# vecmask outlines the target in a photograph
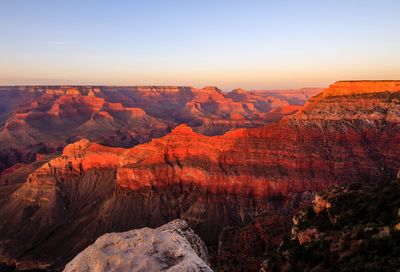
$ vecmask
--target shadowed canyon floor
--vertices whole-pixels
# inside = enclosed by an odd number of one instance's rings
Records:
[[[58,269],[102,234],[114,231],[125,231],[146,226],[157,227],[175,218],[183,218],[209,246],[217,245],[221,231],[225,240],[231,233],[224,227],[258,223],[254,219],[263,214],[272,215],[264,220],[265,224],[274,226],[274,217],[283,224],[303,203],[310,200],[310,192],[327,188],[331,185],[353,182],[367,183],[396,178],[400,165],[400,81],[384,81],[380,82],[360,81],[356,82],[337,82],[318,95],[311,98],[301,110],[277,122],[258,128],[237,129],[218,136],[207,136],[195,131],[189,125],[180,125],[164,136],[130,148],[108,147],[92,141],[83,139],[66,146],[60,156],[39,156],[39,162],[17,166],[4,172],[1,177],[2,190],[0,202],[0,246],[2,261],[20,268]],[[235,96],[244,94],[238,90],[228,95]]]

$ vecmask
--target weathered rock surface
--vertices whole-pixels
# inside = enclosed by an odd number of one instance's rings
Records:
[[[65,267],[64,272],[90,272],[117,271],[124,272],[147,271],[151,272],[166,271],[175,271],[210,272],[212,271],[208,264],[208,257],[207,250],[204,243],[188,226],[186,222],[182,220],[176,220],[155,229],[146,228],[120,233],[112,233],[106,234],[97,239],[95,243],[87,248],[78,255],[69,263]]]
[[[82,140],[65,147],[62,155],[49,161],[29,175],[25,183],[4,197],[0,212],[0,245],[2,259],[22,266],[34,260],[50,267],[59,267],[104,233],[143,227],[157,227],[175,218],[185,219],[208,245],[215,245],[223,228],[251,223],[256,216],[267,212],[278,213],[287,205],[288,217],[297,208],[295,204],[291,205],[293,197],[303,192],[325,189],[331,185],[352,182],[373,182],[379,180],[392,179],[397,175],[400,164],[400,89],[388,90],[385,82],[381,89],[376,86],[376,82],[357,83],[357,92],[335,93],[336,83],[320,95],[311,99],[301,111],[274,124],[260,128],[235,130],[220,136],[209,137],[198,133],[186,125],[178,126],[168,135],[131,148],[119,148],[107,147],[88,140]],[[359,88],[367,88],[368,92],[360,93]]]

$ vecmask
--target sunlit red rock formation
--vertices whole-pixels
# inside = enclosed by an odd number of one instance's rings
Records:
[[[400,82],[395,80],[390,81],[339,81],[332,85],[323,93],[327,96],[353,95],[358,94],[364,94],[369,93],[369,94],[385,92],[398,92],[400,88]]]
[[[304,103],[308,97],[317,93],[319,89],[294,91],[289,94],[254,92],[246,92],[242,98],[233,100],[229,95],[214,87],[199,89],[191,87],[119,87],[30,86],[26,87],[0,87],[0,171],[19,162],[27,163],[35,160],[36,153],[53,153],[61,150],[67,144],[84,138],[107,145],[125,147],[131,147],[139,143],[146,142],[153,138],[163,136],[179,123],[186,123],[199,132],[209,135],[221,134],[231,128],[260,126],[279,119],[283,116],[295,112],[297,108],[278,110],[282,106]]]
[[[399,117],[400,89],[387,90],[384,82],[380,91],[375,82],[358,82],[355,94],[350,90],[336,94],[331,93],[341,82],[335,84],[313,99],[299,112],[275,124],[253,129],[238,129],[219,136],[210,137],[195,132],[186,125],[180,125],[167,135],[129,149],[108,147],[86,140],[82,140],[66,147],[61,156],[51,160],[29,175],[26,182],[6,199],[0,210],[0,233],[3,260],[13,263],[18,255],[19,266],[29,263],[33,260],[47,265],[60,266],[104,232],[121,231],[144,226],[158,226],[174,218],[184,218],[208,244],[215,244],[223,227],[250,223],[255,216],[266,211],[280,212],[284,206],[288,214],[299,204],[291,201],[300,192],[326,189],[329,185],[350,182],[366,182],[395,177],[400,166],[400,134]],[[368,89],[371,84],[375,90],[360,94],[360,84]],[[16,237],[10,242],[6,237]]]

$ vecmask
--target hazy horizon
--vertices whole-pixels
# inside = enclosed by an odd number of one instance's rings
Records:
[[[339,80],[362,79],[400,79],[400,57],[397,53],[400,43],[398,32],[400,21],[397,12],[400,8],[400,3],[396,1],[336,1],[332,2],[310,1],[212,1],[133,1],[50,1],[4,0],[0,6],[0,27],[2,31],[0,47],[0,85],[120,85],[194,86],[199,88],[205,86],[216,86],[224,90],[230,90],[241,87],[247,90],[260,89],[281,89],[311,87],[325,87]]]
[[[295,91],[303,89],[322,89],[330,87],[328,86],[305,86],[282,88],[259,88],[255,89],[255,88],[246,89],[239,86],[235,88],[228,89],[213,85],[204,86],[182,85],[120,85],[116,84],[112,85],[92,84],[0,84],[0,88],[7,87],[112,87],[121,88],[125,87],[129,88],[134,87],[186,87],[198,89],[201,89],[209,87],[215,87],[225,92],[229,92],[233,91],[237,89],[242,89],[246,91]]]

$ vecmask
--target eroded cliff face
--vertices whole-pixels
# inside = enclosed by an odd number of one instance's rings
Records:
[[[83,138],[110,146],[130,147],[167,134],[177,124],[186,123],[197,131],[207,135],[221,134],[232,128],[261,126],[266,123],[275,121],[298,110],[297,105],[304,103],[308,97],[317,93],[318,89],[297,90],[284,94],[277,92],[264,93],[260,91],[246,92],[239,98],[233,100],[229,95],[214,87],[199,89],[191,87],[124,87],[54,86],[28,86],[26,87],[0,87],[0,171],[19,162],[26,163],[34,161],[37,154],[51,154],[62,150],[64,146]]]
[[[307,191],[288,198],[280,208],[274,211],[269,210],[264,213],[256,215],[251,223],[238,226],[231,226],[223,229],[219,238],[217,252],[213,252],[212,257],[212,264],[216,271],[259,271],[262,264],[265,260],[267,255],[274,253],[288,233],[290,232],[292,221],[291,217],[296,210],[307,207],[311,202],[316,192]]]
[[[325,189],[330,185],[351,182],[371,182],[395,177],[400,165],[400,129],[399,122],[400,90],[374,87],[374,91],[350,93],[334,92],[334,85],[310,101],[300,112],[275,124],[253,129],[241,129],[229,132],[224,135],[211,137],[197,133],[185,125],[178,126],[168,135],[129,149],[106,147],[87,140],[82,140],[66,147],[61,156],[51,160],[28,176],[26,183],[12,193],[0,209],[0,235],[3,260],[21,267],[32,267],[32,260],[39,266],[59,267],[102,234],[113,231],[122,231],[145,226],[158,226],[175,218],[184,218],[209,245],[216,244],[220,233],[224,227],[250,223],[258,215],[267,211],[278,214],[283,211],[289,216],[299,205],[291,200],[303,192]],[[363,85],[368,90],[370,82],[357,83]]]

